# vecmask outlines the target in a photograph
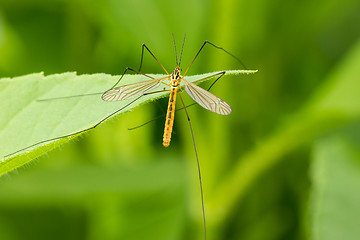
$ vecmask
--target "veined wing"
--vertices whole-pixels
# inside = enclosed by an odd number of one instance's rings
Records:
[[[232,110],[229,104],[228,104],[224,101],[211,93],[196,85],[183,79],[181,80],[183,80],[185,84],[184,86],[185,90],[191,98],[201,106],[206,109],[221,115],[226,115],[231,114]]]
[[[126,85],[113,88],[107,91],[102,95],[102,99],[105,101],[117,101],[134,98],[140,96],[153,89],[158,87],[162,81],[167,78],[153,79],[144,81],[136,83]]]

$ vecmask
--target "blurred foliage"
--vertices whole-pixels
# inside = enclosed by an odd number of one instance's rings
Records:
[[[202,170],[209,239],[329,239],[334,238],[355,239],[360,233],[351,223],[359,222],[359,196],[355,186],[359,177],[359,105],[360,21],[360,2],[355,0],[331,1],[181,1],[52,0],[0,0],[0,77],[12,77],[37,72],[48,74],[76,71],[80,74],[99,73],[122,74],[126,66],[138,68],[142,43],[146,43],[168,71],[176,66],[171,32],[175,35],[179,46],[185,32],[186,34],[182,67],[187,67],[204,40],[209,40],[239,57],[249,69],[260,69],[257,75],[226,77],[214,86],[214,93],[232,106],[234,112],[228,116],[219,116],[199,107],[189,108]],[[0,184],[0,235],[2,239],[202,239],[201,210],[196,165],[189,127],[184,112],[179,112],[176,117],[174,138],[169,148],[162,148],[161,141],[164,122],[160,121],[133,131],[126,130],[162,113],[157,104],[145,104],[124,117],[99,127],[75,143],[67,144],[14,173],[2,176]],[[239,69],[239,64],[222,52],[207,45],[189,71],[190,75],[227,69]],[[162,73],[162,68],[147,54],[142,71],[146,73]],[[164,109],[167,99],[158,101]],[[77,89],[68,89],[74,94]]]
[[[317,141],[315,145],[313,154],[314,162],[311,173],[313,181],[313,194],[310,202],[312,218],[311,232],[315,239],[337,239],[344,238],[357,240],[359,231],[357,221],[360,214],[360,194],[357,189],[360,184],[360,137],[359,139],[360,128],[360,124],[353,124],[327,135]]]

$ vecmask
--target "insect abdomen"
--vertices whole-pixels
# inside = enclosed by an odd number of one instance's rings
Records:
[[[163,145],[166,147],[170,146],[171,136],[174,120],[175,106],[176,98],[177,88],[171,88],[171,92],[170,94],[168,107],[166,115],[165,127],[164,131],[163,140]]]

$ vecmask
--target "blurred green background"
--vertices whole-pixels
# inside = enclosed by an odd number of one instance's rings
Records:
[[[179,47],[186,33],[182,67],[186,68],[204,41],[208,40],[239,57],[249,69],[259,69],[255,75],[225,77],[214,86],[213,92],[232,106],[233,112],[230,116],[220,116],[196,106],[189,109],[202,171],[208,227],[208,239],[238,239],[247,240],[270,239],[358,239],[360,233],[355,223],[359,223],[360,207],[359,187],[360,183],[360,85],[359,81],[360,51],[360,2],[356,0],[300,1],[230,1],[101,0],[0,0],[0,77],[12,77],[38,72],[49,74],[75,71],[79,74],[102,72],[115,75],[122,74],[126,66],[138,69],[142,43],[146,43],[168,71],[172,71],[176,64],[171,33],[175,35]],[[162,114],[157,104],[151,102],[118,119],[91,131],[87,136],[53,151],[28,165],[0,178],[0,239],[203,239],[200,197],[195,155],[186,116],[182,111],[176,115],[173,140],[169,148],[162,147],[163,119],[133,131],[126,130]],[[190,75],[220,70],[241,69],[238,62],[219,50],[207,45],[190,70]],[[161,68],[147,53],[142,70],[145,73],[163,73]],[[168,99],[158,101],[165,110]],[[205,89],[211,82],[202,85]]]

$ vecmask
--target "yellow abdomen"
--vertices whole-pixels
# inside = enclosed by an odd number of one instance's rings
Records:
[[[172,130],[174,121],[175,105],[176,100],[177,88],[173,87],[172,86],[169,100],[168,107],[166,115],[165,127],[164,131],[163,140],[163,144],[166,148],[167,147],[170,145],[171,137]]]

